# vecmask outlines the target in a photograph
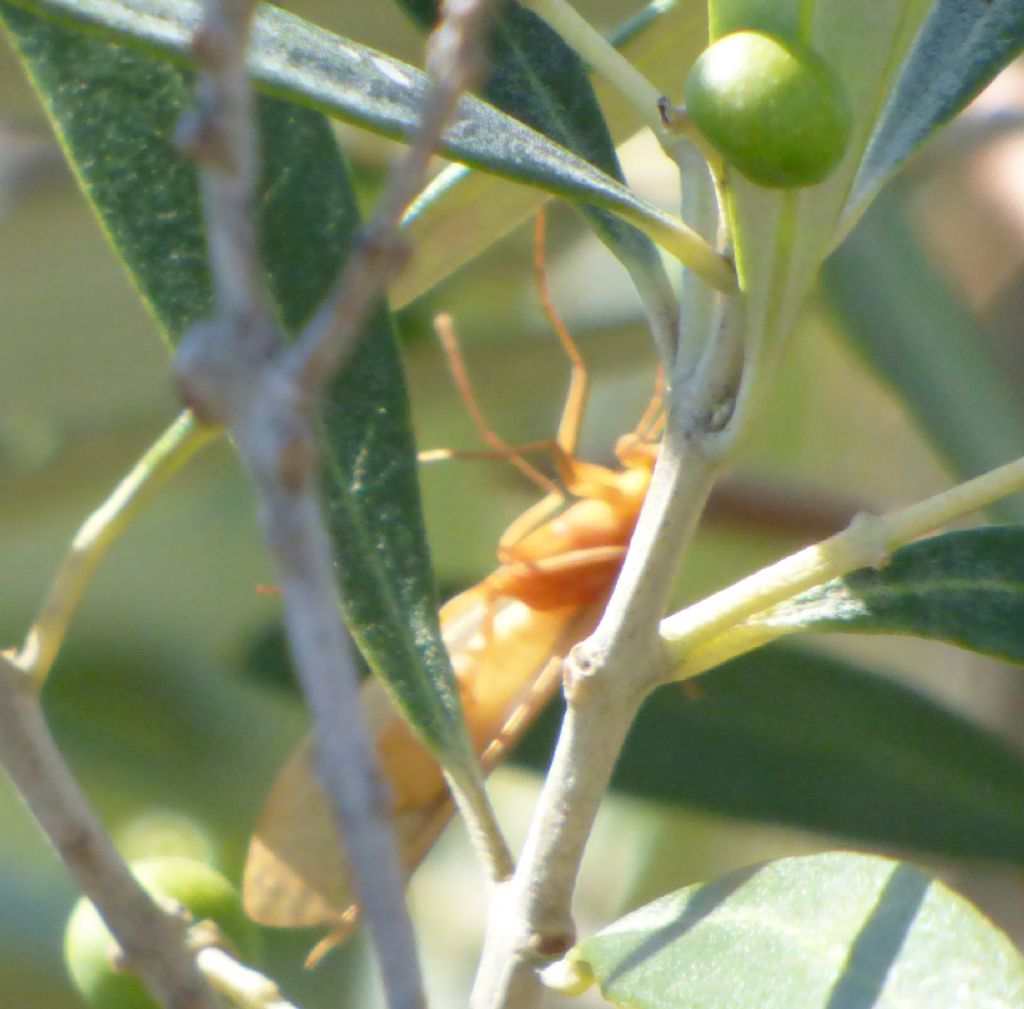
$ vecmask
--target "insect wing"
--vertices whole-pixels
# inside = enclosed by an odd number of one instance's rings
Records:
[[[470,736],[488,771],[503,758],[559,684],[559,657],[592,627],[601,608],[535,611],[516,600],[491,600],[479,589],[471,589],[447,603],[441,613],[445,640],[453,659]],[[338,840],[336,826],[315,774],[313,738],[308,735],[283,767],[268,796],[249,847],[243,882],[243,898],[247,914],[259,923],[278,927],[331,926],[330,944],[343,938],[355,923],[358,913],[348,855]],[[438,766],[393,707],[380,681],[372,677],[363,685],[361,698],[383,773],[393,789],[393,820],[400,861],[406,876],[411,875],[439,835],[451,814],[452,804]]]
[[[243,884],[243,898],[246,914],[261,924],[280,927],[354,924],[357,914],[349,855],[339,842],[336,824],[315,773],[313,736],[308,734],[281,770],[267,799],[248,851]],[[394,810],[393,822],[402,870],[408,875],[415,869],[443,828],[451,813],[451,802],[442,785],[431,800],[418,806]]]

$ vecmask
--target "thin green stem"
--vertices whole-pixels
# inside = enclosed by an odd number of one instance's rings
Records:
[[[525,4],[553,27],[581,58],[618,90],[634,109],[641,120],[652,129],[660,140],[665,133],[658,106],[661,94],[647,78],[565,0],[525,0]]]
[[[185,410],[146,452],[110,496],[81,526],[57,572],[46,598],[15,659],[16,664],[40,687],[53,665],[78,605],[96,568],[114,541],[142,511],[158,488],[203,447],[219,435],[219,429],[198,424],[191,412]]]
[[[1024,488],[1024,457],[911,506],[880,516],[858,515],[846,530],[804,549],[663,620],[659,632],[674,667],[672,678],[687,678],[782,635],[760,624],[765,612],[801,592],[841,576],[854,569],[882,564],[896,547]]]
[[[739,289],[735,268],[731,260],[720,254],[693,229],[689,225],[670,214],[645,208],[639,210],[629,205],[619,205],[614,208],[618,216],[632,224],[647,235],[653,241],[724,294],[734,294]]]

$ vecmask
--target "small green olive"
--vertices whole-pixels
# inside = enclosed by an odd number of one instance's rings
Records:
[[[831,173],[846,152],[852,124],[850,104],[843,83],[820,56],[804,44],[745,29],[725,36],[710,45],[694,64],[685,86],[685,107],[699,131],[725,161],[756,184],[773,188],[795,188],[819,183]]]
[[[258,936],[254,925],[244,914],[238,892],[224,876],[206,865],[186,858],[166,856],[144,859],[132,864],[131,870],[145,889],[155,898],[173,901],[187,909],[195,921],[212,920],[243,957],[250,958],[255,954]],[[68,921],[64,946],[66,963],[75,986],[90,1005],[104,1009],[160,1009],[138,977],[117,967],[112,958],[117,946],[91,901],[84,897],[78,901]]]

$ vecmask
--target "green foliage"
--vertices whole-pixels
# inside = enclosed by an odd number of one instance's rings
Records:
[[[713,0],[709,6],[712,41],[748,27],[798,41],[818,54],[848,94],[852,113],[851,137],[845,157],[823,183],[799,194],[769,190],[727,171],[725,201],[730,220],[740,283],[748,298],[743,334],[748,351],[747,387],[733,427],[742,430],[770,385],[821,262],[853,226],[876,191],[929,134],[963,106],[1024,42],[1024,24],[1017,13],[992,18],[988,4],[927,3],[923,0],[901,0],[895,3],[851,5],[843,0],[822,0],[811,9],[799,0]],[[939,99],[926,63],[917,56],[951,6],[968,8],[960,27],[971,32],[970,44],[952,46],[942,77],[946,84],[959,74],[971,82],[969,87],[943,88]],[[913,128],[892,129],[897,122],[914,121]],[[910,78],[900,74],[903,67],[917,67]],[[901,109],[889,116],[895,102]],[[930,97],[918,102],[921,92]]]
[[[1024,1001],[1024,963],[1007,938],[969,903],[919,869],[903,863],[859,854],[832,853],[817,856],[784,859],[672,893],[638,910],[583,943],[571,955],[588,966],[612,1004],[638,1009],[683,1009],[698,1003],[704,1009],[949,1009],[971,1006],[1012,1009]]]
[[[858,173],[854,202],[862,206],[909,156],[941,125],[953,118],[1024,46],[1024,10],[1019,5],[993,2],[964,3],[959,0],[937,0],[927,8],[927,17],[913,43],[899,76],[888,95],[876,130]]]
[[[494,106],[606,173],[610,178],[623,182],[622,172],[612,139],[584,65],[570,47],[537,16],[513,3],[500,12],[488,49],[490,71],[480,95]],[[595,232],[627,268],[646,305],[651,322],[665,346],[670,345],[676,318],[673,292],[653,242],[647,236],[608,211],[586,202],[577,206]],[[403,3],[424,27],[434,23],[430,12],[419,3]],[[412,214],[421,214],[437,195],[427,193]]]
[[[405,222],[424,251],[397,280],[390,294],[396,308],[426,291],[483,252],[541,207],[546,195],[535,190],[504,185],[500,178],[453,165],[435,179],[410,209]],[[545,80],[559,84],[558,90],[534,101],[536,110],[554,103],[581,113],[588,130],[594,130],[590,155],[568,143],[569,148],[588,157],[604,157],[602,135],[609,133],[616,144],[628,138],[636,130],[636,113],[607,82],[581,74],[577,59],[565,45],[555,46],[548,31],[543,50],[551,55],[537,68],[530,49],[511,36],[507,19],[501,36],[522,65],[521,80],[531,90]],[[611,39],[642,72],[663,83],[669,95],[679,86],[679,68],[688,64],[701,50],[706,29],[706,5],[704,0],[681,0],[668,4],[654,0],[612,33]],[[415,19],[425,26],[430,20],[437,5],[409,1]],[[537,37],[537,20],[515,15],[519,8],[511,4],[507,12]],[[637,285],[651,282],[642,278],[627,247],[623,258]],[[601,125],[594,124],[590,90],[599,95]],[[563,129],[578,131],[579,125],[569,123],[559,114]],[[499,97],[486,87],[485,96],[500,107]],[[614,173],[600,158],[595,163]],[[502,71],[503,59],[494,74]]]
[[[823,259],[853,228],[883,183],[1022,47],[1024,22],[1019,5],[948,0],[851,4],[846,0],[711,0],[706,56],[702,2],[643,12],[647,47],[662,46],[694,121],[727,161],[720,188],[743,299],[744,382],[736,428],[746,427],[791,336]],[[641,714],[614,777],[615,788],[633,796],[941,855],[1024,863],[1024,759],[985,729],[862,666],[775,646],[704,675],[691,698],[675,685],[655,693]],[[917,869],[882,859],[836,854],[779,861],[673,893],[585,941],[573,956],[613,1002],[636,1009],[772,1009],[948,1009],[965,1004],[1011,1009],[1024,1001],[1024,962],[973,908]],[[212,308],[196,173],[173,148],[174,125],[193,100],[189,39],[199,8],[197,0],[6,0],[0,15],[57,130],[70,164],[168,344]],[[463,165],[419,200],[406,223],[437,240],[432,263],[399,297],[404,301],[484,247],[548,194],[568,198],[628,269],[656,332],[674,333],[677,306],[652,238],[722,289],[730,288],[730,265],[672,216],[625,185],[614,143],[629,127],[606,120],[581,59],[536,16],[512,4],[492,42],[493,71],[479,98],[467,98],[443,140],[443,153]],[[320,410],[325,498],[349,624],[374,670],[387,679],[409,719],[441,756],[458,764],[468,751],[451,669],[441,641],[436,593],[420,508],[409,401],[390,315],[381,304],[354,359],[329,389]],[[361,226],[350,174],[327,117],[399,140],[415,128],[428,83],[415,67],[268,6],[258,13],[252,51],[264,160],[257,218],[267,278],[284,328],[296,333],[327,296]],[[978,328],[937,280],[888,203],[865,221],[827,266],[827,293],[846,327],[963,474],[1006,460],[1024,430],[1014,393],[977,348]],[[788,631],[897,632],[944,641],[1021,662],[1022,529],[1007,527],[954,533],[906,546],[884,567],[852,573],[771,611],[769,622]],[[190,724],[159,739],[125,773],[105,774],[98,739],[131,749],[148,730],[91,669],[76,669],[88,683],[57,684],[51,710],[64,740],[86,744],[85,773],[118,793],[111,807],[145,793],[175,743],[212,766],[222,745],[264,747],[283,708],[218,726],[236,700],[216,682],[176,685],[192,702],[169,705]],[[122,999],[95,913],[83,904],[69,926],[69,958],[87,996],[111,1009],[141,1004],[138,986]],[[217,767],[232,798],[210,816],[234,853],[248,825],[242,756]],[[221,890],[209,907],[161,875],[152,886],[221,921],[242,947],[249,943],[233,894]],[[552,710],[525,742],[521,762],[544,769],[556,723]],[[711,65],[738,43],[743,76],[723,88]],[[616,391],[602,400],[602,437],[622,433]],[[492,511],[497,493],[489,483],[454,523]],[[400,0],[423,26],[436,8],[426,0]],[[501,249],[499,285],[510,290],[518,265]],[[479,312],[485,325],[501,325],[489,301]],[[187,790],[176,784],[164,796],[185,803]],[[520,344],[516,366],[537,371]]]
[[[884,567],[860,569],[801,595],[774,610],[765,621],[771,625],[812,630],[910,634],[947,641],[972,650],[1020,663],[1024,661],[1024,526],[998,526],[951,532],[921,540],[896,550]]]
[[[175,341],[188,325],[211,312],[212,288],[206,254],[196,172],[173,145],[177,120],[192,100],[190,77],[161,61],[51,23],[7,5],[0,14],[55,125],[70,162],[97,211],[103,226],[169,341]]]
[[[276,8],[264,7],[255,21],[251,43],[255,85],[270,93],[400,140],[415,130],[429,83],[422,71],[347,40],[336,38]],[[701,244],[691,232],[638,194],[541,135],[483,102],[466,98],[463,112],[442,136],[441,151],[453,159],[570,200],[588,202],[619,215],[685,255]],[[190,62],[189,32],[198,19],[198,0],[83,0],[25,0],[5,5],[10,9],[17,7],[179,63]],[[728,286],[728,277],[714,257],[707,256],[698,267],[719,285]]]

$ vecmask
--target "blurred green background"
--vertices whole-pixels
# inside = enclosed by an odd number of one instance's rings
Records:
[[[1010,127],[1022,108],[1022,68],[1014,66],[995,86],[965,127],[934,146],[886,196],[886,213],[870,215],[806,318],[764,420],[712,512],[678,588],[680,600],[708,591],[842,525],[855,509],[895,506],[939,490],[972,464],[972,446],[935,451],[923,434],[930,399],[928,345],[902,387],[921,400],[911,412],[890,383],[916,362],[892,360],[854,338],[888,290],[903,292],[908,325],[929,333],[930,290],[956,307],[955,320],[1018,405],[1024,383],[1019,329],[1024,283],[1024,139]],[[45,694],[53,732],[112,834],[130,857],[173,849],[207,858],[237,880],[248,836],[270,779],[305,724],[295,696],[272,675],[278,601],[257,588],[273,579],[259,535],[253,500],[229,448],[219,444],[188,465],[116,546],[91,586]],[[0,299],[4,340],[0,389],[0,641],[19,643],[73,532],[176,412],[164,347],[66,170],[10,50],[0,48]],[[428,322],[440,307],[454,312],[480,398],[498,430],[517,442],[550,435],[561,407],[567,368],[540,312],[532,282],[528,226],[402,313],[401,324],[420,447],[477,447],[473,429],[452,389]],[[607,803],[590,849],[580,893],[580,927],[587,931],[655,893],[754,861],[835,844],[827,838],[618,797]],[[566,208],[550,213],[550,273],[555,296],[594,373],[581,456],[611,464],[614,438],[632,426],[650,392],[653,359],[622,273]],[[75,1007],[59,958],[64,919],[77,894],[4,778],[0,783],[0,1003],[20,1009]],[[478,579],[494,564],[494,545],[504,526],[535,499],[535,491],[499,461],[434,463],[422,472],[428,524],[441,587],[452,593]],[[1024,702],[1017,671],[935,644],[877,639],[818,643],[916,685],[1021,746]],[[469,865],[458,827],[449,831],[411,889],[435,1005],[462,1004],[482,924],[483,879]],[[311,936],[267,932],[268,970],[302,1006],[367,1005],[373,983],[360,939],[310,975],[298,968]],[[344,34],[417,63],[421,40],[390,5],[303,3],[290,8]],[[939,867],[1018,940],[1024,940],[1024,891],[1015,872],[990,866]],[[524,830],[536,781],[514,768],[495,774],[494,792],[514,843]],[[649,195],[672,207],[672,178],[652,147],[631,148],[626,173]],[[341,138],[371,192],[393,148],[345,130]],[[633,3],[580,3],[603,26],[613,25]],[[1011,442],[1024,423],[1018,411],[992,439]],[[993,108],[1007,119],[991,129]]]

